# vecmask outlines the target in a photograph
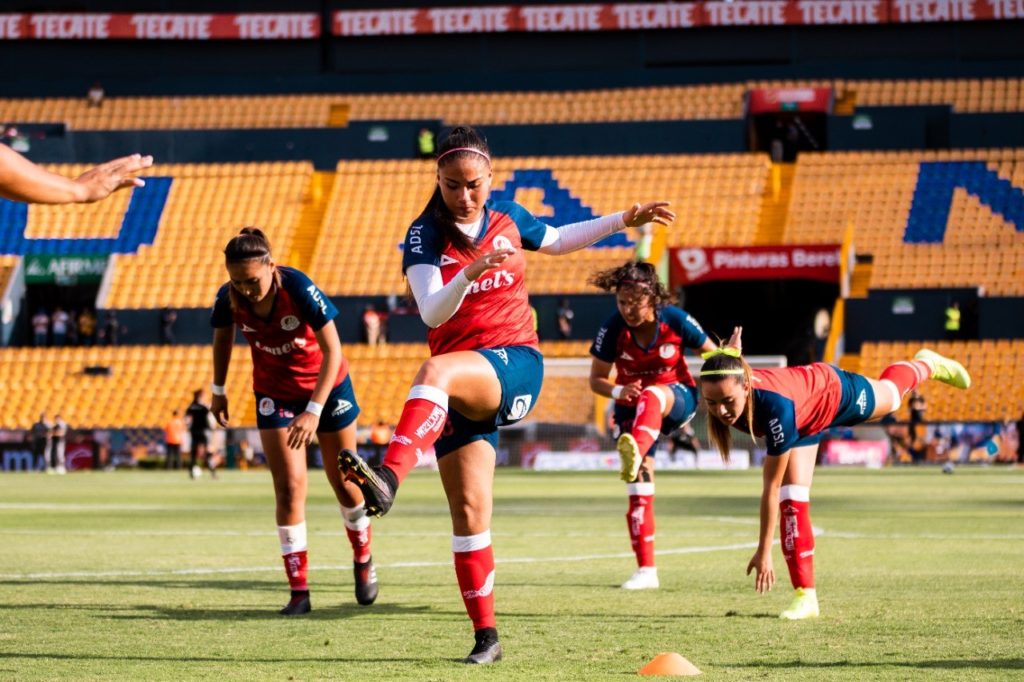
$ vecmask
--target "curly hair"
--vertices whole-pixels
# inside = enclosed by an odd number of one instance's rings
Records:
[[[654,265],[646,262],[628,261],[624,265],[594,273],[588,280],[589,283],[605,291],[615,293],[625,286],[631,286],[646,290],[656,308],[671,304],[674,300],[674,295],[661,283]]]

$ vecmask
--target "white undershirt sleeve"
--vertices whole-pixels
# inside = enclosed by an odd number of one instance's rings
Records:
[[[440,268],[430,264],[416,264],[407,268],[406,275],[424,323],[432,328],[436,328],[451,318],[458,310],[471,284],[465,274],[465,269],[462,270],[445,285],[443,282]]]
[[[548,226],[538,251],[551,255],[563,255],[586,247],[627,227],[623,220],[623,211],[594,219],[566,225],[556,228]]]

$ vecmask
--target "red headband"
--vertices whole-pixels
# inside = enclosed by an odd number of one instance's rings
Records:
[[[488,154],[478,149],[471,147],[457,147],[447,151],[438,156],[437,160],[438,164],[446,156],[458,152],[473,152],[482,156],[490,163],[491,160]]]

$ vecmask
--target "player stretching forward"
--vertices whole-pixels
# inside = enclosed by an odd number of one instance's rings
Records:
[[[492,178],[491,156],[484,138],[471,127],[458,127],[438,146],[437,187],[426,208],[406,233],[403,267],[424,322],[431,328],[428,335],[431,356],[418,371],[381,467],[370,467],[353,453],[343,451],[339,465],[362,487],[369,513],[383,515],[391,507],[397,488],[417,462],[417,453],[434,446],[452,520],[455,571],[467,612],[475,629],[475,645],[465,663],[493,663],[502,657],[494,616],[494,565],[490,528],[497,428],[525,418],[539,396],[544,370],[525,285],[525,248],[559,256],[585,247],[628,226],[674,219],[664,202],[636,204],[623,212],[555,229],[542,223],[515,202],[488,202]]]
[[[760,534],[758,547],[746,569],[756,571],[755,588],[762,593],[771,589],[775,581],[771,552],[776,517],[780,517],[781,546],[796,594],[791,606],[782,613],[780,618],[794,620],[819,616],[813,572],[814,537],[809,514],[809,494],[819,441],[823,432],[834,426],[849,426],[879,419],[897,410],[905,396],[926,380],[933,379],[964,390],[970,386],[970,376],[962,364],[922,348],[912,360],[889,365],[877,381],[821,363],[795,367],[753,370],[741,356],[741,328],[737,328],[725,348],[707,353],[700,374],[700,390],[709,412],[709,432],[724,459],[728,456],[731,440],[730,426],[766,440],[767,455],[763,467],[763,489],[760,508]]]
[[[617,444],[621,463],[621,479],[627,483],[629,503],[626,519],[631,542],[637,561],[637,570],[621,587],[625,589],[651,589],[660,587],[654,560],[655,517],[654,512],[654,456],[660,434],[668,434],[693,419],[698,403],[696,383],[688,369],[684,353],[686,348],[708,351],[717,348],[694,318],[680,308],[670,305],[671,295],[661,283],[652,264],[629,262],[620,267],[596,273],[589,281],[598,288],[615,293],[618,310],[600,327],[590,351],[592,358],[590,385],[593,392],[615,400],[613,417],[619,436]],[[616,370],[616,382],[608,380],[613,364]]]
[[[355,448],[356,418],[359,412],[335,324],[336,308],[302,272],[273,263],[269,242],[260,229],[244,228],[224,249],[230,282],[219,289],[211,320],[214,327],[214,372],[212,413],[226,427],[229,418],[225,384],[237,326],[250,344],[254,369],[253,384],[257,402],[257,423],[275,488],[276,514],[281,550],[291,590],[291,601],[281,610],[281,615],[298,615],[311,611],[307,575],[307,533],[304,510],[308,483],[305,448],[317,434],[327,476],[341,507],[341,513],[354,554],[355,592],[358,604],[369,605],[377,598],[378,586],[370,551],[370,520],[366,513],[361,492],[354,484],[343,482],[337,467],[338,452],[342,447]]]

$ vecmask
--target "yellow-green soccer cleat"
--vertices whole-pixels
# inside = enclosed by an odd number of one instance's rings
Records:
[[[817,618],[819,615],[819,608],[815,590],[811,589],[797,588],[795,592],[795,596],[790,606],[780,614],[780,619],[791,620],[799,620],[811,618]]]
[[[628,433],[624,433],[619,438],[617,442],[617,448],[620,458],[621,469],[620,472],[620,478],[625,482],[629,483],[635,481],[638,475],[643,456],[639,451],[638,444],[632,435]]]
[[[923,361],[932,367],[932,373],[931,378],[946,384],[962,389],[970,388],[971,378],[965,367],[957,361],[947,358],[933,351],[926,349],[921,349],[915,355],[913,359]]]

